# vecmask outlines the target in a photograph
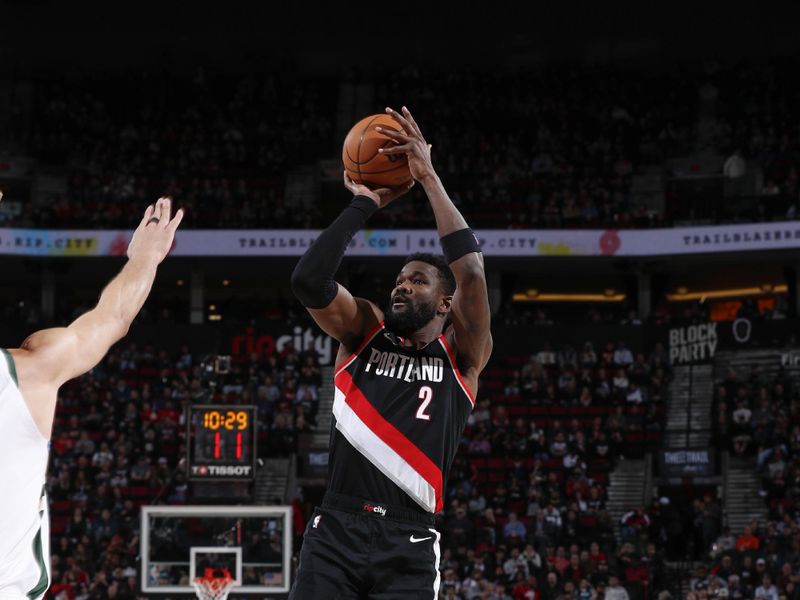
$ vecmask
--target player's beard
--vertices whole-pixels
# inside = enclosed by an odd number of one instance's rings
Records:
[[[408,337],[415,332],[427,325],[436,315],[436,307],[434,303],[419,305],[415,305],[409,302],[406,307],[395,313],[394,307],[390,304],[384,315],[386,328],[395,333],[404,337]]]

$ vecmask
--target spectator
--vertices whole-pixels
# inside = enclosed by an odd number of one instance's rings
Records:
[[[541,573],[542,565],[543,565],[541,556],[536,550],[533,544],[527,544],[524,551],[521,555],[521,559],[525,561],[526,563],[527,572],[537,575]]]
[[[622,538],[626,540],[634,540],[639,536],[640,532],[646,529],[650,524],[650,520],[644,507],[640,507],[635,510],[627,512],[621,517],[622,531]]]
[[[473,526],[472,521],[468,519],[466,511],[462,507],[456,508],[455,515],[445,524],[445,530],[450,538],[452,545],[469,545],[473,543]]]
[[[619,585],[619,578],[615,575],[611,575],[609,579],[608,586],[605,592],[605,600],[629,600],[629,596],[625,588]]]
[[[631,365],[634,361],[633,355],[629,349],[628,349],[623,341],[619,341],[613,355],[613,363],[618,366],[627,367]]]
[[[638,405],[643,403],[644,399],[643,394],[640,388],[634,383],[630,382],[627,390],[626,397],[626,401],[629,403]]]
[[[757,551],[760,546],[760,542],[758,538],[754,536],[750,527],[745,526],[742,534],[738,538],[736,542],[736,549],[741,552],[751,550]]]
[[[503,564],[503,570],[509,582],[516,580],[519,573],[523,578],[527,578],[529,572],[526,561],[520,557],[520,553],[518,548],[512,548],[511,553],[507,560]]]
[[[714,544],[718,553],[725,553],[736,549],[736,538],[732,534],[729,526],[723,526],[721,535]]]
[[[778,592],[776,587],[772,582],[770,575],[765,573],[762,578],[761,583],[755,590],[755,599],[778,600]]]
[[[525,525],[517,519],[517,513],[510,512],[508,516],[508,521],[503,528],[504,538],[508,541],[525,539],[527,531]]]
[[[723,166],[723,175],[725,178],[724,192],[726,197],[737,196],[742,196],[745,192],[745,186],[747,170],[747,164],[742,154],[742,150],[737,148],[726,160]]]
[[[590,582],[586,579],[582,579],[579,584],[576,596],[576,600],[594,600],[596,593]]]
[[[584,344],[580,357],[579,363],[582,368],[594,368],[597,363],[597,356],[593,348],[593,344],[589,341]]]
[[[548,342],[545,342],[542,348],[536,356],[536,363],[545,367],[555,366],[557,363],[556,354],[553,350]]]
[[[542,600],[558,600],[561,596],[561,590],[557,574],[552,571],[547,574],[544,586],[541,591],[541,596]]]

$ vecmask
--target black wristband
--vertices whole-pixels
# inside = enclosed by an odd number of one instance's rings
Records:
[[[448,263],[452,263],[467,254],[475,252],[480,253],[481,251],[478,241],[473,231],[469,227],[446,235],[439,240]]]

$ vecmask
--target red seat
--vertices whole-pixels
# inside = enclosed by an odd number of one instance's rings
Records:
[[[50,504],[50,508],[51,512],[55,515],[71,515],[74,505],[73,501],[65,500],[55,501]]]
[[[130,486],[127,491],[128,491],[128,497],[135,500],[140,499],[146,497],[150,495],[150,488],[146,486]]]
[[[51,517],[50,526],[51,534],[54,533],[59,534],[65,531],[67,525],[69,521],[70,517],[66,516],[55,515]]]
[[[580,524],[587,529],[591,528],[595,528],[597,525],[597,518],[592,515],[581,515],[579,519]]]

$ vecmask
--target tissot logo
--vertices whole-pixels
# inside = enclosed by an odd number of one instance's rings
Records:
[[[192,465],[192,471],[193,475],[208,476],[208,477],[221,476],[232,476],[247,477],[251,475],[252,466],[243,466],[227,465],[223,466],[217,465]]]
[[[367,503],[363,504],[363,511],[368,512],[379,514],[382,516],[386,516],[387,509],[379,505],[374,505]]]

